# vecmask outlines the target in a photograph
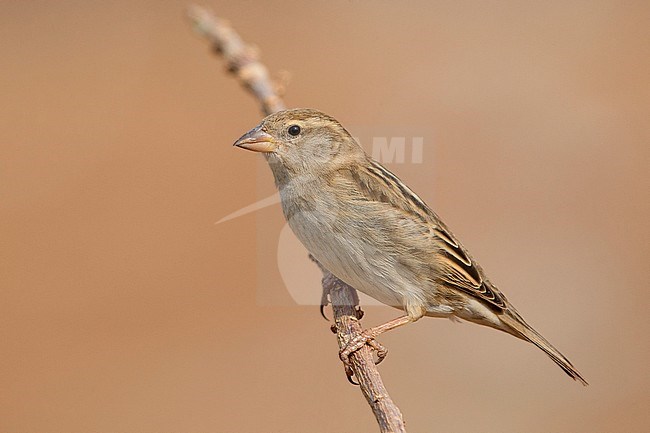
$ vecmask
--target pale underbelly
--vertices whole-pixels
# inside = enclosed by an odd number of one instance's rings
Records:
[[[399,308],[404,307],[404,301],[402,293],[404,289],[391,258],[387,254],[349,234],[337,233],[322,225],[317,225],[300,217],[295,217],[290,221],[290,225],[296,235],[303,244],[318,261],[337,277],[349,285],[384,304]]]
[[[309,200],[310,210],[293,208],[288,213],[283,199],[283,210],[290,226],[297,237],[316,259],[332,273],[349,285],[384,304],[409,311],[409,315],[415,315],[414,311],[424,311],[431,316],[449,316],[454,310],[442,299],[438,300],[437,289],[418,272],[406,267],[395,254],[383,250],[378,246],[387,242],[365,241],[368,237],[367,226],[358,225],[351,221],[344,221],[337,219],[337,215],[351,215],[348,208],[335,209],[336,200],[328,200],[321,195],[321,201]]]

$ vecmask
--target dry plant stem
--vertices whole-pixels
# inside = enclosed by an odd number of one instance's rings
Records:
[[[187,10],[187,14],[197,32],[210,41],[215,51],[225,59],[229,71],[261,102],[263,112],[267,115],[286,108],[277,91],[278,87],[270,78],[266,67],[259,61],[257,49],[251,45],[244,43],[240,37],[232,28],[227,21],[217,18],[209,10],[192,4]]]
[[[216,52],[226,60],[229,70],[253,95],[261,103],[263,112],[267,115],[285,108],[284,103],[278,93],[278,87],[270,78],[266,67],[259,61],[257,51],[251,46],[244,43],[240,37],[227,22],[214,16],[210,11],[198,6],[192,6],[188,9],[187,14],[197,32],[207,38],[213,46]],[[382,433],[398,433],[405,432],[404,424],[401,412],[391,399],[384,385],[374,362],[372,350],[367,344],[350,355],[352,369],[362,391],[373,411]],[[329,293],[336,325],[338,343],[341,349],[356,336],[363,331],[357,315],[358,297],[355,289],[341,281],[319,264],[323,273],[323,290]]]
[[[352,370],[361,389],[377,420],[381,432],[389,432],[394,433],[405,432],[403,417],[399,409],[389,396],[374,362],[373,351],[367,344],[349,356]],[[362,332],[362,327],[357,316],[356,306],[358,302],[355,289],[340,280],[328,271],[321,267],[324,276],[322,282],[325,290],[329,291],[336,326],[339,348],[343,349],[350,340]]]

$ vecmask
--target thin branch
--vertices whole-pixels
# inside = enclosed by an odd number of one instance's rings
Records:
[[[392,400],[385,387],[375,364],[372,349],[366,345],[350,356],[351,367],[361,389],[376,418],[382,433],[399,433],[406,432],[402,415],[398,407]],[[343,349],[351,338],[361,333],[363,329],[359,320],[358,298],[356,290],[339,279],[317,262],[323,273],[322,285],[325,292],[329,292],[336,326],[339,348]]]
[[[232,28],[228,22],[215,16],[208,10],[199,6],[193,5],[187,9],[187,16],[192,22],[194,29],[203,36],[208,39],[216,53],[222,56],[226,62],[228,71],[234,75],[253,95],[260,102],[265,115],[278,111],[284,110],[286,106],[277,92],[278,86],[270,79],[267,68],[259,61],[258,51],[254,46],[244,43],[240,37]]]
[[[216,52],[224,58],[227,63],[228,69],[253,95],[260,102],[264,113],[268,115],[286,108],[278,92],[278,86],[270,79],[267,69],[259,60],[257,50],[243,41],[227,22],[214,16],[210,11],[198,6],[192,6],[188,9],[187,14],[197,32],[209,40]],[[358,383],[376,418],[382,433],[403,433],[405,429],[401,412],[391,399],[376,368],[371,348],[366,346],[350,355],[351,368]],[[337,278],[318,263],[323,273],[323,291],[329,293],[332,304],[339,348],[343,349],[348,342],[362,331],[358,316],[358,298],[356,290]]]

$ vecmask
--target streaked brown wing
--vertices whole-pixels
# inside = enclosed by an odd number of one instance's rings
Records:
[[[465,249],[445,227],[437,226],[433,231],[440,247],[436,253],[436,259],[440,272],[439,279],[445,284],[463,291],[484,301],[500,310],[505,310],[507,306],[505,297],[484,278],[483,273],[478,264],[473,261]],[[441,222],[435,213],[431,212],[439,224]]]
[[[479,299],[496,309],[504,311],[507,307],[507,302],[502,294],[484,277],[483,272],[479,265],[473,261],[466,249],[461,245],[436,214],[425,203],[391,172],[375,161],[370,161],[369,166],[349,171],[348,178],[356,184],[357,191],[369,200],[386,203],[429,225],[433,240],[436,244],[433,251],[436,268],[440,271],[436,276],[440,283],[455,288]]]

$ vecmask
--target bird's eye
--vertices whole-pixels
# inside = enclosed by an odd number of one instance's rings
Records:
[[[291,125],[287,130],[290,135],[295,137],[299,135],[301,131],[301,128],[297,125]]]

